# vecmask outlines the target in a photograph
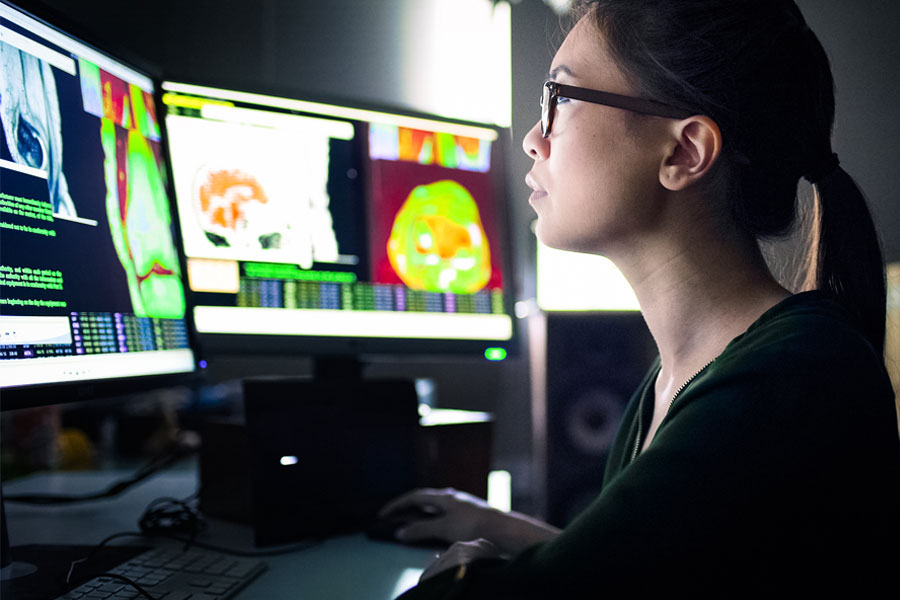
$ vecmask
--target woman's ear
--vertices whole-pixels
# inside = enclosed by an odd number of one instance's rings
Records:
[[[669,152],[660,165],[660,182],[666,188],[673,191],[683,190],[693,185],[709,173],[721,154],[722,144],[722,136],[718,125],[709,117],[698,115],[675,122],[672,132],[673,136]]]

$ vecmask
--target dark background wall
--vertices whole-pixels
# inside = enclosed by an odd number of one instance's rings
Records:
[[[61,12],[79,24],[90,37],[112,48],[126,49],[170,77],[320,99],[344,99],[429,111],[430,106],[416,106],[401,91],[417,84],[402,66],[416,47],[409,42],[407,14],[416,0],[265,0],[224,2],[220,0],[125,2],[118,0],[37,0],[36,7]],[[831,56],[837,84],[838,112],[833,144],[847,170],[857,178],[868,195],[889,261],[900,261],[900,204],[894,196],[900,185],[900,110],[900,83],[896,65],[900,64],[900,4],[894,0],[797,0]],[[438,404],[491,411],[498,417],[495,452],[497,466],[512,470],[516,497],[527,497],[531,479],[531,419],[527,356],[496,365],[481,362],[427,363],[410,362],[377,364],[372,371],[434,378],[438,388]],[[509,184],[518,299],[534,298],[534,240],[529,227],[533,215],[527,204],[528,191],[522,180],[531,162],[519,149],[522,137],[538,118],[537,90],[563,33],[560,18],[540,0],[514,0],[512,4],[512,150],[509,163]],[[215,380],[263,372],[292,373],[308,370],[309,364],[291,356],[277,361],[234,358],[211,360],[210,373]],[[527,320],[522,320],[523,332],[527,338]]]
[[[833,139],[833,146],[846,170],[855,177],[868,197],[875,221],[880,231],[886,260],[892,262],[900,261],[900,172],[897,163],[900,158],[900,79],[897,75],[897,67],[900,63],[900,37],[896,34],[900,21],[900,3],[889,0],[870,0],[850,2],[839,0],[797,0],[810,26],[818,35],[831,59],[836,83],[836,118]]]

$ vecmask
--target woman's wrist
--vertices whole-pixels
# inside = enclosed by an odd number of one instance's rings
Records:
[[[559,534],[560,530],[548,524],[533,517],[516,512],[503,512],[496,509],[492,509],[485,513],[480,536],[490,540],[506,554],[515,554],[537,543],[551,540]]]

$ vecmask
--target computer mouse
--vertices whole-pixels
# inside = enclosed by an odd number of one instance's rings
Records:
[[[425,507],[413,505],[403,508],[375,518],[365,530],[366,535],[374,540],[408,543],[396,538],[396,533],[411,523],[440,516],[442,512],[434,506]],[[431,547],[438,546],[447,546],[447,542],[435,539],[412,542],[408,544]]]

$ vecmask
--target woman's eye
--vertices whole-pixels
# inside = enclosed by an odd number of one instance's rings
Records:
[[[556,99],[556,104],[557,106],[563,104],[564,104],[570,101],[570,99],[565,97],[559,96]]]

